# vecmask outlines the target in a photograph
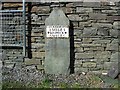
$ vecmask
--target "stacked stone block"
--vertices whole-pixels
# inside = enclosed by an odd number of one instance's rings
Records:
[[[45,28],[45,20],[53,9],[54,7],[58,7],[62,8],[64,12],[69,19],[73,26],[73,36],[70,37],[74,37],[74,46],[75,60],[74,67],[75,73],[85,72],[89,72],[90,71],[96,73],[104,73],[108,71],[112,65],[116,62],[118,62],[118,54],[120,50],[119,47],[119,41],[118,39],[120,26],[119,28],[120,19],[119,12],[119,7],[118,2],[69,2],[53,3],[54,2],[44,3],[35,3],[35,2],[31,4],[31,11],[29,12],[27,11],[28,7],[26,2],[27,9],[26,10],[26,16],[27,18],[29,14],[31,18],[31,22],[30,24],[28,18],[26,20],[30,25],[31,23],[31,29],[27,28],[26,33],[27,31],[27,39],[30,38],[31,42],[32,43],[28,43],[31,45],[31,58],[27,58],[29,57],[27,55],[24,59],[23,66],[36,69],[36,70],[40,70],[44,71],[45,50],[45,32],[44,34]],[[7,54],[7,57],[9,57],[13,58],[14,54]],[[10,10],[10,8],[11,4],[4,4],[4,7],[9,7]],[[19,10],[20,6],[19,5],[15,6],[11,5],[13,6],[12,8],[13,8],[17,7]],[[8,52],[10,50],[8,49],[3,49]],[[10,61],[12,59],[6,58]],[[28,44],[27,42],[27,46],[29,46]],[[28,33],[31,32],[30,34]]]

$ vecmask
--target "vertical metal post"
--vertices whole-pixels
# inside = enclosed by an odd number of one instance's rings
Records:
[[[26,56],[26,13],[25,4],[25,0],[23,0],[23,25],[24,23],[23,30],[23,35],[24,33],[23,40],[23,55]]]

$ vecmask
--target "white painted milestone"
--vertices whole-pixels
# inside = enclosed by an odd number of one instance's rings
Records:
[[[57,8],[54,8],[52,12],[50,14],[48,18],[46,18],[45,23],[46,28],[45,33],[45,62],[44,60],[45,72],[47,74],[57,74],[55,75],[64,74],[70,74],[70,42],[69,27],[70,23],[68,18],[66,17],[64,12],[63,12],[61,8],[55,7]]]
[[[69,28],[66,26],[57,25],[53,25],[51,26],[47,26],[46,29],[46,37],[49,37],[47,38],[52,37],[63,37],[68,38],[69,36]]]

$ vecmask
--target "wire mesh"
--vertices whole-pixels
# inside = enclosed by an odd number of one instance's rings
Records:
[[[16,3],[18,4],[17,7],[15,3],[10,2],[12,3],[6,2],[7,3],[1,2],[0,18],[1,16],[0,21],[0,35],[1,39],[2,39],[0,43],[0,48],[1,46],[4,47],[5,45],[5,48],[10,47],[11,49],[11,45],[13,47],[17,46],[18,47],[22,47],[23,49],[23,56],[26,56],[26,22],[25,18],[26,20],[26,15],[25,10],[26,12],[25,4],[26,6],[25,0],[21,0],[23,1],[19,3]],[[22,6],[22,10],[21,8]]]
[[[13,11],[15,12],[10,11],[4,12],[4,9],[3,12],[0,12],[2,14],[0,14],[2,18],[1,17],[2,21],[1,19],[2,23],[1,22],[2,26],[2,29],[0,33],[1,33],[2,37],[2,46],[21,46],[22,48],[23,44],[23,34],[24,36],[23,31],[23,26],[24,28],[23,23],[23,12],[17,12]]]

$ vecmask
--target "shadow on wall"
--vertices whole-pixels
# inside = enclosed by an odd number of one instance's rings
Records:
[[[74,73],[74,65],[75,59],[74,46],[74,31],[72,22],[70,20],[70,28],[69,26],[70,30],[69,29],[70,33],[69,32],[70,36],[70,74]]]
[[[28,20],[28,26],[27,24],[28,28],[27,27],[28,33],[27,38],[28,44],[27,42],[28,46],[27,48],[28,58],[30,58],[31,60],[32,56],[31,45],[31,33],[32,29],[31,22],[31,12],[32,6],[31,2],[28,2],[28,16],[27,14]]]

